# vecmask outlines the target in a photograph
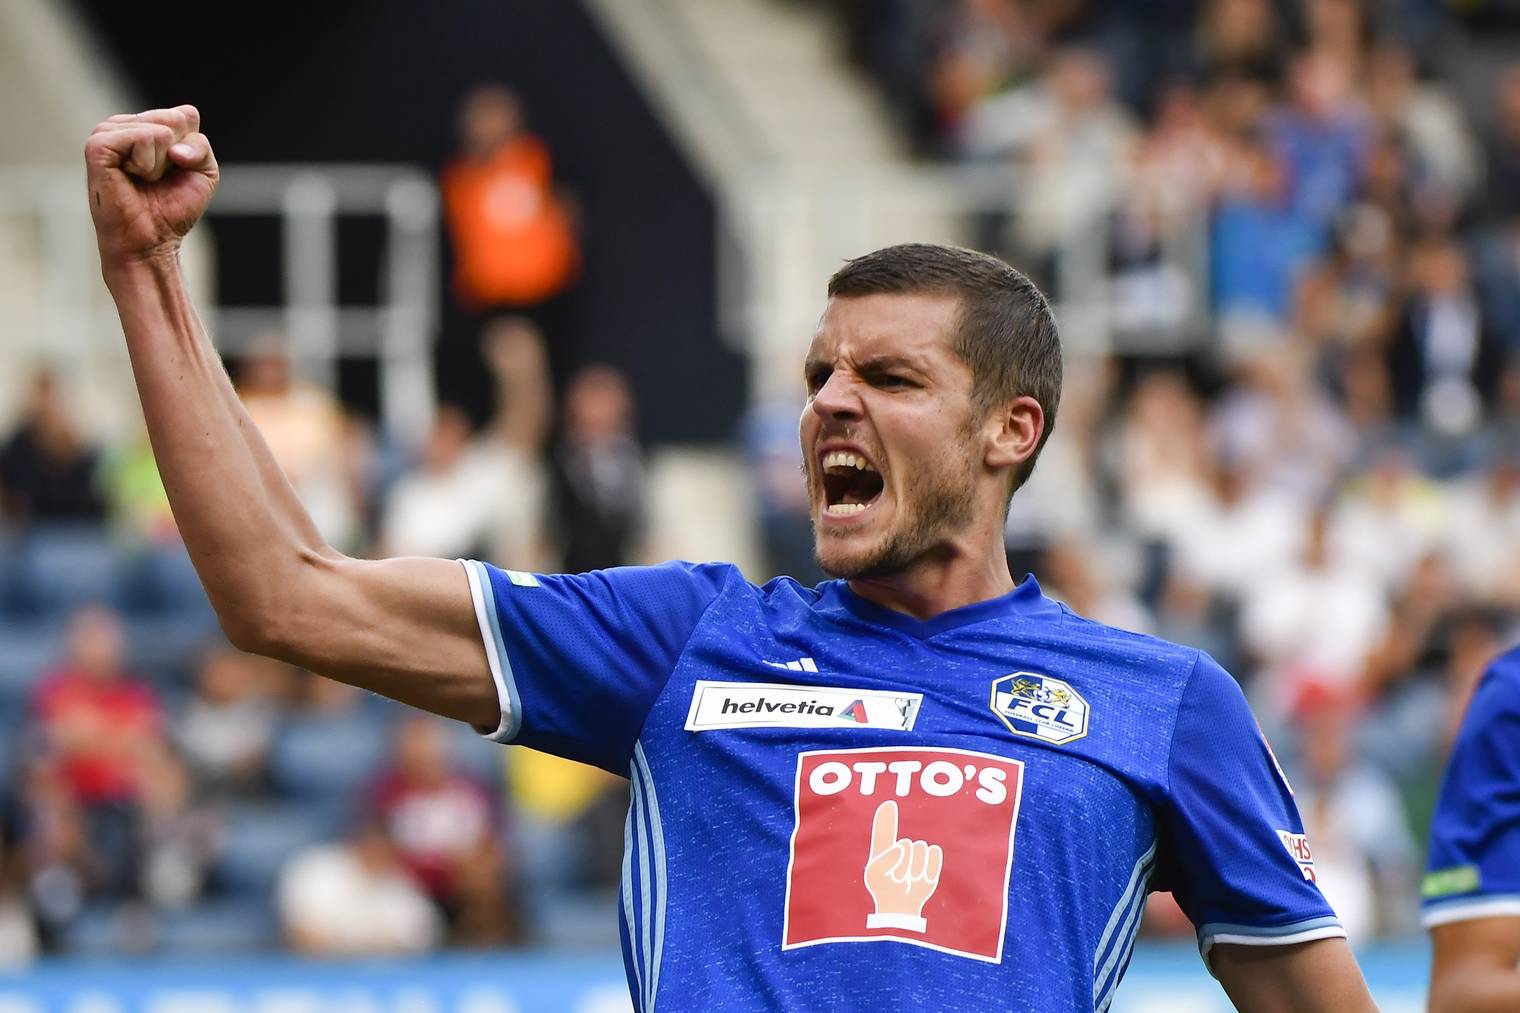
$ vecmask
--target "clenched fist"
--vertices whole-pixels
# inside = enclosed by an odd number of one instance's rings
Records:
[[[219,180],[219,170],[207,138],[200,131],[200,114],[194,106],[184,105],[175,108],[114,116],[97,126],[85,146],[89,200],[103,266],[172,254],[206,208]]]

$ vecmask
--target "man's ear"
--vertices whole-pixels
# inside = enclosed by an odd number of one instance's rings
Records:
[[[1004,404],[990,413],[987,428],[988,439],[985,460],[988,467],[995,469],[1019,466],[1033,455],[1044,431],[1045,421],[1042,406],[1031,396],[1021,396]]]

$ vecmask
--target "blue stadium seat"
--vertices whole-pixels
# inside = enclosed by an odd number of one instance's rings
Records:
[[[279,941],[276,917],[268,897],[257,899],[231,899],[204,901],[185,910],[165,914],[161,923],[163,949],[178,956],[238,954],[273,948]]]
[[[215,620],[198,577],[183,547],[177,545],[172,547],[152,546],[135,552],[123,562],[121,578],[120,605],[129,615],[158,615],[196,617],[205,620]]]
[[[156,951],[159,947],[158,920],[152,911],[146,907],[109,903],[94,903],[86,906],[75,919],[66,926],[61,935],[61,949],[72,956],[95,957]]]
[[[388,720],[366,706],[338,715],[297,716],[289,720],[272,745],[269,764],[272,779],[277,790],[284,798],[349,809],[358,799],[382,766],[389,726]]]
[[[213,871],[213,885],[234,898],[268,898],[285,863],[296,852],[316,842],[334,837],[337,831],[330,813],[310,806],[271,803],[237,806],[225,815],[226,843]]]
[[[52,617],[65,615],[86,604],[115,604],[120,590],[120,560],[105,531],[97,526],[61,525],[36,528],[13,542],[11,581],[12,603],[18,611]]]
[[[186,685],[202,653],[214,642],[221,638],[213,616],[190,614],[149,617],[129,615],[125,625],[125,665],[129,671],[160,686]]]
[[[29,704],[37,682],[53,666],[63,659],[65,648],[63,627],[58,623],[39,620],[24,621],[14,618],[0,621],[0,708],[24,708]]]
[[[474,778],[489,788],[496,789],[502,787],[506,751],[503,746],[483,738],[467,725],[461,722],[449,722],[451,733],[451,753],[454,763],[466,774]]]

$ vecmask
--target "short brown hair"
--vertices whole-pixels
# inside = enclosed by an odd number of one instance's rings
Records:
[[[973,374],[973,401],[982,414],[1019,396],[1030,396],[1042,406],[1045,426],[1034,452],[1016,474],[1009,495],[1026,481],[1053,428],[1060,398],[1063,370],[1061,347],[1055,321],[1046,298],[1028,277],[997,257],[965,248],[934,244],[904,244],[884,248],[848,261],[827,282],[830,298],[881,294],[950,294],[961,299],[961,313],[953,348]]]

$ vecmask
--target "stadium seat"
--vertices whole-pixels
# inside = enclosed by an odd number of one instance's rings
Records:
[[[104,529],[91,526],[60,525],[37,528],[14,541],[11,575],[11,604],[21,613],[59,618],[86,604],[115,604],[120,588],[120,560]]]
[[[228,955],[272,948],[278,941],[277,922],[268,897],[257,899],[230,899],[203,901],[194,907],[165,915],[161,921],[162,943],[165,949],[178,955]]]
[[[291,719],[276,739],[271,749],[269,765],[275,788],[287,799],[325,805],[346,811],[378,772],[383,761],[388,724],[384,716],[377,716],[367,705],[340,715],[299,716]]]
[[[64,656],[63,629],[59,624],[37,620],[25,621],[15,618],[0,622],[0,709],[26,707],[40,678]]]
[[[129,616],[126,623],[125,665],[128,671],[161,687],[183,686],[188,684],[190,675],[203,651],[221,636],[210,611],[205,614],[176,614],[153,616]]]
[[[331,813],[309,806],[273,803],[238,806],[225,814],[225,845],[213,871],[213,885],[232,898],[256,899],[268,897],[284,864],[294,853],[314,843],[335,836],[338,830]]]
[[[130,615],[180,615],[211,619],[213,615],[201,584],[183,547],[176,545],[171,547],[153,546],[134,553],[123,561],[119,604]]]

